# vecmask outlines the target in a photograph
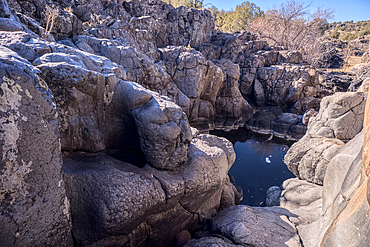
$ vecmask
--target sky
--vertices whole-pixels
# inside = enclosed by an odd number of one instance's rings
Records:
[[[318,6],[331,7],[334,11],[334,18],[327,22],[341,22],[353,20],[354,22],[366,20],[370,20],[370,0],[311,0],[307,0],[303,2],[312,3],[312,7],[309,9],[315,10]],[[230,10],[235,9],[236,5],[243,3],[247,0],[205,0],[204,3],[209,3],[215,6],[219,9]],[[285,0],[249,0],[249,2],[254,3],[258,6],[264,11],[266,11],[274,6],[274,5],[286,2]]]

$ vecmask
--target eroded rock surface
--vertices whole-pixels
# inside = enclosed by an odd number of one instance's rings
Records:
[[[36,69],[27,61],[19,56],[14,52],[0,45],[0,71],[1,89],[0,106],[1,128],[1,143],[0,148],[2,155],[0,166],[1,181],[0,186],[0,222],[2,226],[0,232],[0,236],[3,246],[72,246],[71,229],[70,206],[64,187],[65,183],[62,177],[62,162],[59,138],[58,121],[58,114],[52,94],[48,86],[39,76],[40,71]]]
[[[191,232],[202,227],[220,210],[240,202],[241,193],[226,174],[236,158],[231,143],[224,139],[208,135],[201,135],[189,125],[197,126],[204,131],[212,129],[232,130],[246,124],[249,129],[289,139],[300,139],[308,131],[303,143],[293,146],[288,165],[298,177],[308,181],[290,180],[275,190],[274,202],[286,208],[261,208],[239,207],[227,209],[213,220],[211,233],[215,235],[189,241],[187,245],[202,246],[216,244],[223,246],[251,245],[262,246],[301,246],[297,229],[304,244],[308,246],[322,242],[326,247],[340,243],[332,236],[338,236],[360,235],[352,245],[366,245],[368,228],[366,196],[368,179],[360,169],[358,157],[361,125],[366,97],[364,93],[343,94],[324,99],[317,115],[320,99],[347,86],[348,81],[332,77],[328,83],[314,70],[305,65],[300,52],[288,52],[269,45],[247,32],[228,34],[215,32],[213,18],[208,10],[182,7],[176,8],[158,0],[103,1],[35,1],[9,0],[10,8],[5,0],[0,2],[1,87],[2,128],[1,148],[3,155],[1,169],[0,220],[4,227],[0,231],[3,244],[11,246],[39,246],[71,245],[71,227],[78,246],[164,246],[173,244],[177,234],[185,230]],[[51,29],[46,14],[49,7],[56,9],[58,14]],[[368,74],[365,65],[355,71],[361,80]],[[64,154],[64,182],[61,171],[61,150]],[[357,230],[342,232],[354,223],[359,223]],[[359,85],[356,81],[349,89],[355,92]],[[368,162],[364,162],[364,171],[368,175]],[[366,92],[366,82],[358,90]],[[319,198],[322,190],[325,198]]]
[[[337,154],[344,143],[353,138],[361,131],[364,116],[367,93],[356,93],[349,92],[345,93],[337,93],[331,96],[325,97],[321,102],[320,112],[314,117],[310,118],[306,135],[299,141],[292,146],[287,153],[284,160],[288,167],[298,178],[322,185],[323,183],[328,164],[335,155]]]
[[[71,208],[72,216],[76,223],[72,226],[78,244],[85,246],[93,243],[109,246],[119,243],[123,246],[130,245],[137,246],[144,242],[151,246],[161,246],[170,244],[178,232],[184,229],[195,229],[203,224],[213,216],[218,210],[224,189],[229,183],[228,171],[236,158],[231,143],[224,139],[209,135],[199,135],[193,139],[189,147],[187,163],[171,173],[164,171],[158,170],[148,165],[141,169],[130,164],[115,159],[103,153],[90,154],[84,153],[74,153],[66,154],[64,158],[64,170],[66,181],[67,193],[71,200]],[[171,228],[171,231],[163,231],[164,225]]]
[[[217,244],[217,246],[247,246],[251,245],[256,246],[302,246],[295,226],[287,219],[293,215],[289,211],[277,208],[269,208],[251,207],[242,205],[227,208],[216,215],[210,223],[211,233],[220,235],[221,239],[216,237],[205,237],[195,240],[190,241],[184,246],[204,246],[205,243],[209,243],[209,247]]]

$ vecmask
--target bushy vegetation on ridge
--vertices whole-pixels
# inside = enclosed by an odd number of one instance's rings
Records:
[[[370,20],[368,21],[360,21],[356,22],[350,21],[340,22],[336,22],[330,23],[328,29],[329,37],[335,39],[339,39],[343,41],[347,41],[355,39],[360,37],[365,36],[370,34]]]

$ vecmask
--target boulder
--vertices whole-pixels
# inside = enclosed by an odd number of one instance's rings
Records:
[[[280,198],[282,190],[279,186],[271,186],[266,192],[266,198],[265,203],[267,207],[278,206],[280,205]]]
[[[0,5],[0,30],[5,31],[23,31],[24,29],[24,27],[19,21],[12,13],[7,1],[5,0],[1,0]]]
[[[333,157],[337,154],[340,149],[344,144],[343,142],[337,139],[329,138],[322,137],[322,136],[306,134],[300,141],[294,143],[285,156],[284,161],[289,169],[293,174],[299,178],[318,184],[322,185],[325,176],[326,170],[327,165]]]
[[[131,113],[134,118],[140,139],[141,150],[143,151],[146,159],[150,164],[159,169],[163,169],[172,170],[186,161],[187,148],[192,138],[190,126],[186,115],[179,106],[169,100],[170,99],[153,94],[151,99],[144,105],[140,107],[131,109]]]
[[[160,212],[166,201],[164,192],[159,182],[151,175],[130,164],[116,160],[109,156],[101,153],[91,154],[85,153],[67,154],[63,159],[64,164],[63,169],[66,182],[66,187],[67,193],[71,201],[71,210],[73,222],[73,233],[79,245],[85,246],[102,240],[106,246],[113,240],[105,239],[113,236],[124,236],[129,234],[142,223],[142,221],[152,214]],[[139,236],[135,236],[134,241],[140,237],[146,238],[145,232],[137,231]],[[126,241],[129,242],[129,238],[121,237],[122,242]],[[136,245],[140,242],[132,242]]]
[[[26,59],[32,63],[36,58],[40,57],[45,54],[51,52],[51,48],[47,42],[39,38],[35,35],[29,34],[22,31],[16,32],[10,32],[0,31],[0,45],[1,45],[10,49],[17,53],[21,57]]]
[[[80,152],[66,153],[63,158],[64,162],[63,170],[66,181],[67,192],[71,202],[71,211],[73,222],[73,232],[78,245],[123,246],[130,245],[137,246],[144,243],[148,246],[166,246],[175,240],[176,235],[184,230],[192,231],[204,225],[219,209],[224,187],[229,185],[230,181],[227,173],[236,158],[231,143],[225,139],[209,135],[197,135],[189,145],[187,163],[171,172],[160,170],[148,165],[141,169],[125,162],[120,161],[102,153],[93,154]],[[164,226],[169,230],[163,232]]]
[[[258,246],[301,246],[300,240],[295,227],[289,220],[288,217],[292,215],[287,211],[280,211],[269,208],[250,207],[248,206],[240,205],[227,208],[216,215],[211,222],[211,228],[213,233],[221,234],[231,240],[235,244],[245,246],[249,245]]]
[[[353,67],[350,69],[355,73],[356,73],[357,78],[363,81],[364,80],[370,76],[369,67],[370,69],[370,62],[368,63],[361,63],[357,64]]]
[[[208,236],[210,237],[203,237],[199,239],[193,239],[187,242],[183,247],[207,247],[211,246],[226,247],[240,247],[244,245],[242,245],[234,244],[232,241],[222,236],[216,236],[218,237],[212,236]]]
[[[307,67],[295,66],[286,66],[276,65],[274,66],[257,68],[257,78],[264,88],[266,97],[266,104],[273,105],[284,105],[293,106],[298,101],[311,96],[317,97],[317,91],[316,87],[317,75],[315,71]],[[308,109],[301,109],[304,111]],[[307,108],[307,105],[303,106]]]
[[[308,127],[307,133],[314,135],[314,134],[323,136],[329,138],[334,138],[347,141],[355,137],[361,130],[364,116],[366,97],[367,99],[367,93],[362,93],[348,92],[346,93],[339,93],[323,98],[320,104],[320,110],[318,114],[315,118],[311,118]]]
[[[26,60],[7,48],[0,46],[0,65],[1,95],[0,99],[1,139],[0,149],[2,153],[2,158],[0,162],[0,222],[2,226],[0,232],[0,237],[4,246],[69,246],[73,245],[71,235],[71,221],[69,209],[70,205],[64,187],[65,183],[62,174],[62,163],[59,136],[58,122],[57,120],[58,114],[52,93],[48,86],[39,76],[40,71],[36,69]]]
[[[308,224],[317,221],[320,216],[320,214],[322,207],[322,197],[323,187],[316,184],[311,183],[304,180],[300,180],[296,178],[285,180],[281,186],[282,190],[279,199],[280,203],[276,206],[280,206],[299,217],[289,219],[296,224]]]
[[[301,53],[297,51],[280,51],[279,53],[282,57],[282,61],[286,63],[299,64],[303,63],[303,60],[302,53]]]
[[[63,150],[82,150],[92,152],[96,152],[101,151],[108,147],[113,147],[122,146],[120,138],[126,135],[133,137],[129,130],[125,132],[122,126],[126,126],[126,129],[135,129],[134,122],[126,116],[130,114],[123,115],[125,109],[118,108],[121,100],[116,100],[121,96],[114,93],[120,80],[119,78],[125,77],[125,73],[120,66],[103,57],[87,53],[70,47],[67,47],[57,44],[53,48],[56,52],[52,53],[48,53],[38,58],[33,62],[42,72],[41,77],[45,79],[54,92],[59,114],[59,121],[61,129],[61,141]]]
[[[172,78],[174,82],[182,93],[190,99],[188,119],[191,124],[199,128],[207,130],[214,128],[215,106],[216,100],[224,79],[224,74],[221,68],[215,65],[210,61],[205,59],[201,53],[193,49],[178,47],[169,47],[160,49],[161,57],[168,73]]]
[[[356,136],[362,129],[362,123],[364,116],[365,101],[367,96],[366,93],[360,93],[349,92],[345,93],[337,93],[331,96],[326,97],[322,100],[320,110],[316,117],[311,117],[308,124],[308,129],[306,135],[298,142],[291,147],[285,156],[284,160],[288,167],[298,178],[322,185],[324,180],[325,175],[329,161],[337,154],[346,141],[350,140]]]
[[[296,115],[298,114],[290,113],[281,113],[274,121],[274,132],[277,133],[288,133],[292,126],[298,124],[300,121],[301,123],[301,116]]]
[[[321,233],[322,201],[322,194],[323,186],[318,185],[305,181],[295,178],[284,181],[280,188],[282,189],[281,196],[276,200],[279,200],[279,204],[274,208],[279,208],[283,210],[286,210],[292,214],[289,219],[297,229],[303,246],[310,246],[308,247],[318,246],[317,241]]]
[[[239,66],[231,62],[231,60],[225,59],[221,59],[215,64],[222,69],[225,76],[222,86],[219,91],[217,97],[215,104],[215,129],[221,129],[227,131],[232,129],[236,129],[240,126],[244,125],[245,121],[249,120],[252,116],[252,108],[249,104],[243,97],[240,92],[238,88],[239,70]]]

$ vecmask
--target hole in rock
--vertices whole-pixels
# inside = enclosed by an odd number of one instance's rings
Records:
[[[141,150],[142,149],[127,149],[123,150],[119,149],[107,149],[103,152],[105,153],[110,156],[111,156],[116,159],[136,166],[140,168],[144,167],[147,162]]]
[[[280,186],[284,180],[295,177],[287,167],[283,161],[285,155],[289,148],[294,143],[283,140],[274,137],[273,139],[269,141],[269,135],[259,135],[242,128],[228,132],[220,131],[210,131],[211,134],[226,138],[233,143],[236,156],[236,160],[229,172],[235,179],[237,185],[243,189],[243,199],[240,204],[255,206],[261,206],[265,200],[266,192],[267,189],[272,186]]]

